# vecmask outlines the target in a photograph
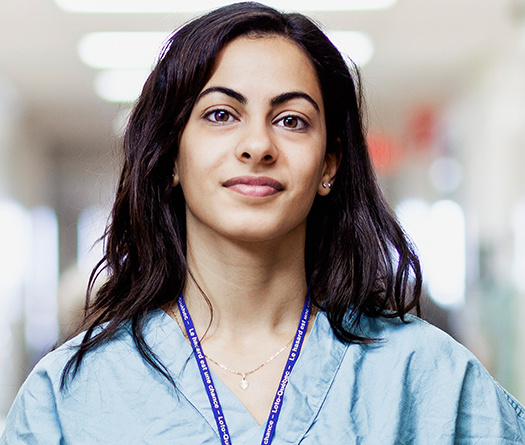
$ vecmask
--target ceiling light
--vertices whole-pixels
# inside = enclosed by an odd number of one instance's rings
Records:
[[[90,67],[98,69],[151,69],[155,63],[160,51],[169,36],[165,33],[159,32],[97,32],[85,35],[81,40],[78,46],[78,53],[81,60]],[[342,53],[353,60],[359,66],[365,66],[372,56],[374,50],[372,41],[367,35],[356,31],[332,31],[327,33],[329,37]]]
[[[155,63],[161,49],[168,36],[168,33],[158,32],[96,32],[85,35],[80,41],[77,49],[80,59],[87,65],[93,68],[102,69],[112,68],[121,69],[151,69]]]
[[[131,33],[119,32],[105,32],[103,33],[91,33],[82,38],[78,48],[79,56],[84,63],[94,68],[106,70],[98,74],[95,80],[95,90],[98,96],[109,102],[132,102],[137,99],[166,38],[166,33],[148,32],[135,32]],[[374,50],[372,42],[369,37],[362,33],[355,31],[332,31],[327,34],[331,40],[346,57],[350,58],[359,66],[364,66],[371,58]]]
[[[92,67],[105,70],[98,74],[95,80],[95,90],[98,96],[107,101],[121,103],[133,102],[137,99],[156,59],[160,50],[167,38],[165,33],[149,32],[106,32],[87,34],[81,41],[78,48],[79,55],[83,62]],[[363,33],[355,31],[332,31],[327,33],[329,38],[347,58],[351,58],[358,66],[364,66],[371,58],[374,50],[372,41]]]
[[[137,99],[150,72],[149,70],[107,70],[99,73],[95,78],[94,87],[96,94],[105,101],[117,103],[127,103],[135,101]]]
[[[333,44],[337,47],[344,57],[351,59],[355,64],[361,67],[367,64],[373,56],[374,48],[372,41],[366,34],[356,31],[329,31],[327,34]]]
[[[217,0],[201,0],[197,2],[187,2],[167,0],[54,0],[60,8],[70,12],[93,13],[178,13],[197,12],[212,9],[232,3],[231,1]],[[272,6],[280,10],[317,11],[373,10],[386,9],[393,6],[398,0],[326,0],[322,1],[314,0],[263,0],[262,3]]]

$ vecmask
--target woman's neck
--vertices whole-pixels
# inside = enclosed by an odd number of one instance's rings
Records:
[[[207,336],[230,338],[247,338],[253,335],[274,335],[280,332],[286,333],[296,328],[307,290],[304,257],[304,233],[286,239],[256,244],[234,242],[218,238],[212,240],[188,238],[188,263],[190,272],[184,292],[184,297],[199,333],[207,332]],[[209,300],[213,309],[213,321],[211,317],[211,312],[203,293]]]

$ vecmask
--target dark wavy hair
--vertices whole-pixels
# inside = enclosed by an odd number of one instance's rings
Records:
[[[180,136],[188,120],[197,97],[210,77],[219,53],[227,43],[240,36],[282,36],[300,47],[313,63],[319,80],[326,112],[327,150],[337,155],[340,163],[331,193],[324,197],[317,196],[307,219],[306,254],[306,274],[312,300],[327,315],[335,335],[344,342],[368,342],[374,340],[355,335],[355,327],[362,315],[371,316],[402,317],[414,308],[419,313],[421,274],[418,258],[379,189],[367,148],[362,120],[362,95],[359,75],[354,66],[350,72],[342,56],[318,26],[305,16],[297,13],[282,13],[258,3],[246,2],[223,7],[191,21],[173,34],[147,81],[130,117],[123,143],[125,158],[110,222],[105,235],[105,255],[91,275],[83,322],[79,330],[86,330],[82,342],[64,369],[61,385],[67,385],[67,375],[76,375],[85,354],[111,339],[125,323],[129,323],[135,345],[145,361],[173,383],[170,374],[145,341],[143,330],[148,314],[177,298],[184,286],[187,273],[185,227],[185,201],[180,186],[172,187],[172,175]],[[103,270],[108,277],[94,298],[90,298],[95,282]],[[347,325],[349,315],[355,324]],[[104,329],[95,329],[106,322]]]

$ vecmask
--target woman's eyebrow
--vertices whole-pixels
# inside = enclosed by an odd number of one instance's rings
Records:
[[[244,105],[247,103],[247,99],[243,95],[236,91],[229,88],[217,86],[208,88],[200,93],[197,98],[196,102],[198,102],[202,97],[206,95],[214,92],[218,92],[226,95],[236,100],[240,103]]]
[[[287,92],[279,95],[275,97],[271,100],[271,105],[276,106],[284,103],[288,101],[293,99],[300,98],[304,99],[311,103],[315,109],[319,112],[320,110],[319,106],[316,102],[311,96],[306,93],[299,91],[293,91],[291,92]]]
[[[320,110],[319,106],[315,100],[311,96],[304,92],[298,91],[293,91],[289,92],[283,93],[273,98],[270,102],[272,106],[276,106],[297,98],[301,98],[306,100],[311,103],[314,108],[319,112]],[[244,105],[247,103],[247,98],[237,91],[226,87],[217,86],[206,89],[199,94],[196,101],[197,102],[204,96],[211,93],[218,92],[226,95],[234,99]]]

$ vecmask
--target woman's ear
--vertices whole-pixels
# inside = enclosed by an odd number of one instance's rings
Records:
[[[172,183],[173,187],[174,187],[178,186],[180,182],[180,178],[178,172],[178,165],[177,160],[175,160],[174,165],[172,176]]]
[[[329,153],[328,151],[325,156],[324,166],[321,181],[318,188],[318,195],[325,196],[329,194],[334,182],[336,174],[340,164],[341,160],[341,143],[339,137],[334,141],[334,145],[331,149]]]

